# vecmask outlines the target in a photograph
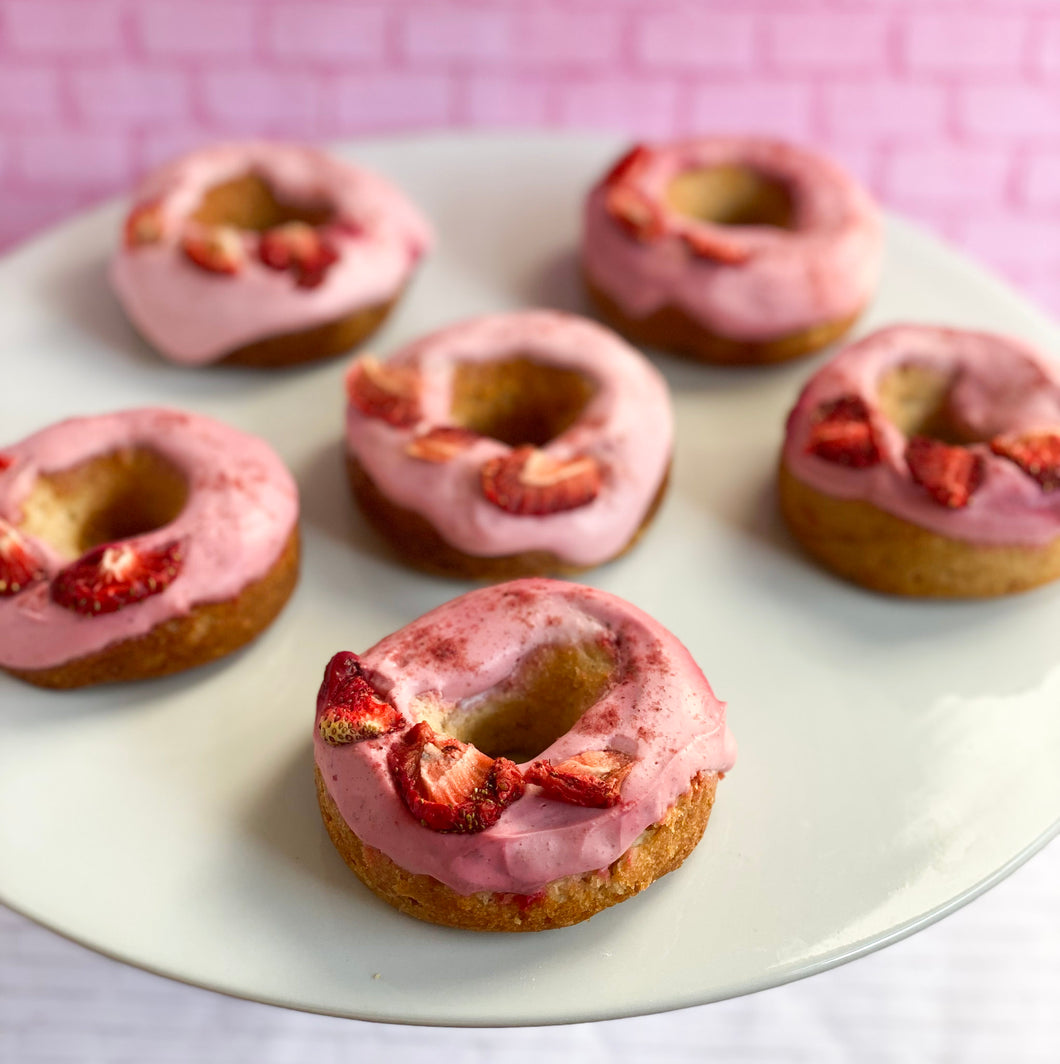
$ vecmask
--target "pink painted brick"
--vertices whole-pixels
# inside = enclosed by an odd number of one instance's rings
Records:
[[[999,205],[1005,201],[1007,180],[1013,164],[1009,152],[990,147],[980,148],[959,146],[951,143],[940,143],[928,147],[897,148],[888,157],[885,168],[884,191],[887,198],[898,204],[920,203],[927,205],[937,204],[941,207]]]
[[[644,13],[635,27],[634,50],[637,58],[644,66],[705,71],[748,71],[753,69],[756,59],[755,47],[756,23],[752,16],[745,14],[711,13],[686,9],[674,11]]]
[[[195,127],[182,127],[176,128],[167,128],[159,130],[149,130],[139,139],[136,163],[136,171],[141,174],[190,151],[217,142],[216,132]]]
[[[612,129],[640,135],[666,136],[676,132],[677,88],[672,82],[639,80],[607,77],[587,80],[570,80],[559,86],[558,114],[560,126],[582,128]]]
[[[550,83],[544,79],[517,79],[497,74],[479,74],[470,78],[466,87],[466,106],[468,119],[473,125],[488,126],[543,126],[547,118]]]
[[[883,69],[887,65],[888,34],[891,22],[884,16],[873,14],[830,12],[772,15],[766,26],[768,53],[778,69],[785,72],[852,70],[870,74]]]
[[[189,87],[184,72],[121,64],[100,68],[84,68],[73,71],[70,76],[77,112],[90,121],[124,123],[170,121],[187,118],[190,107]]]
[[[925,139],[942,135],[947,115],[946,91],[939,85],[874,80],[867,82],[829,82],[823,88],[823,115],[828,132],[840,140],[869,141],[882,137]]]
[[[312,136],[319,124],[321,111],[321,82],[315,75],[253,67],[208,70],[200,79],[204,107],[211,120],[225,129],[282,135]]]
[[[413,61],[451,60],[493,63],[509,61],[514,51],[512,16],[510,12],[437,3],[428,8],[407,10],[403,14],[400,35],[404,51]]]
[[[1034,66],[1046,75],[1051,77],[1060,74],[1060,18],[1049,18],[1041,21],[1035,27],[1032,46]]]
[[[961,129],[974,137],[1011,139],[1013,138],[1060,137],[1060,86],[1041,86],[1030,84],[1012,84],[984,85],[969,84],[961,87],[958,102],[958,117]]]
[[[527,4],[518,10],[515,23],[515,38],[517,46],[514,58],[518,64],[549,68],[568,66],[581,68],[619,65],[622,45],[620,17],[611,11],[573,10],[561,3],[552,8]]]
[[[37,190],[7,189],[0,198],[0,249],[9,247],[51,224],[73,213],[84,201],[84,196],[66,191],[50,190],[43,192]]]
[[[714,85],[700,85],[694,91],[691,110],[691,132],[713,133],[758,133],[797,139],[809,137],[811,120],[811,93],[806,84],[757,81],[741,82],[724,81]]]
[[[4,36],[13,50],[39,54],[87,54],[122,50],[122,6],[114,0],[97,0],[87,3],[82,0],[5,0],[0,7],[0,22],[4,29]]]
[[[6,61],[0,61],[0,122],[8,123],[49,121],[58,117],[60,109],[58,70],[47,67],[13,67]]]
[[[1053,149],[1042,149],[1031,154],[1022,170],[1020,184],[1023,197],[1031,207],[1060,208],[1060,151]]]
[[[306,2],[284,4],[273,9],[268,29],[268,46],[272,54],[285,59],[361,61],[382,59],[386,49],[387,13],[384,7],[340,5],[334,3]]]
[[[905,60],[910,70],[917,72],[976,72],[983,71],[1017,73],[1024,64],[1032,23],[1026,13],[1010,15],[964,13],[959,18],[941,13],[912,15],[904,27],[903,39]]]
[[[227,0],[141,0],[133,8],[140,36],[146,49],[153,54],[171,56],[248,56],[254,51],[257,23],[262,9],[254,4]]]
[[[336,78],[329,104],[334,108],[330,123],[339,134],[376,130],[436,127],[450,122],[454,113],[454,82],[447,74],[391,73],[346,75]]]
[[[128,139],[116,134],[64,131],[24,135],[15,142],[17,169],[23,178],[34,183],[90,188],[107,187],[126,184],[131,168],[131,151]]]
[[[1018,214],[1012,211],[999,210],[994,212],[970,215],[963,223],[962,243],[973,253],[992,263],[1009,265],[1021,268],[1060,267],[1060,216],[1041,214]]]

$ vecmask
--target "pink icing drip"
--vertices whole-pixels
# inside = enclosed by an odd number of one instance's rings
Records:
[[[380,489],[395,503],[423,515],[452,546],[475,556],[499,556],[531,550],[547,550],[573,565],[595,565],[619,553],[638,529],[667,469],[672,449],[672,415],[666,381],[642,356],[610,332],[585,319],[549,311],[530,311],[474,319],[427,336],[390,357],[388,365],[419,366],[424,380],[421,418],[409,428],[396,428],[377,418],[367,417],[351,405],[347,414],[347,445]],[[560,460],[583,452],[597,457],[606,471],[602,489],[592,504],[539,518],[511,515],[489,502],[481,492],[479,471],[485,460],[512,450],[500,441],[484,439],[443,465],[409,458],[404,447],[412,437],[449,421],[452,370],[455,362],[497,360],[521,353],[543,362],[582,371],[598,383],[597,391],[577,423],[543,449]]]
[[[879,381],[889,369],[905,364],[920,364],[955,375],[948,402],[957,420],[984,441],[998,434],[1060,428],[1060,372],[1031,347],[1012,339],[983,333],[916,325],[899,325],[880,330],[845,348],[808,382],[789,417],[783,453],[786,466],[797,479],[823,493],[840,498],[862,500],[941,535],[988,544],[1045,545],[1060,534],[1060,492],[1045,492],[1013,463],[992,453],[986,442],[971,445],[985,459],[984,481],[965,508],[951,509],[935,504],[925,490],[912,482],[904,458],[906,438],[892,423],[885,421],[875,400]],[[845,394],[861,395],[870,407],[881,456],[881,463],[863,470],[850,469],[810,454],[805,450],[814,413],[821,403]]]
[[[609,809],[588,809],[544,798],[535,786],[507,809],[497,824],[478,835],[445,835],[423,828],[406,809],[386,767],[387,751],[400,732],[379,739],[341,747],[328,746],[314,729],[316,762],[344,819],[364,842],[382,851],[407,870],[431,875],[463,895],[483,890],[532,894],[559,877],[606,868],[649,826],[661,819],[698,772],[726,772],[735,761],[735,742],[725,723],[725,705],[716,699],[702,673],[682,644],[655,620],[613,595],[575,584],[530,578],[471,592],[445,604],[378,643],[361,657],[378,690],[412,721],[419,720],[413,701],[431,691],[450,703],[467,701],[501,683],[532,648],[546,644],[616,638],[620,660],[615,685],[575,726],[540,755],[556,763],[588,749],[615,748],[638,758],[623,787],[621,803]]]
[[[260,142],[216,146],[184,157],[151,174],[137,191],[137,203],[160,200],[165,232],[162,242],[131,248],[120,246],[111,265],[111,282],[127,313],[146,338],[173,361],[197,365],[214,361],[235,348],[261,338],[304,330],[396,296],[433,239],[428,223],[400,191],[380,177],[308,147]],[[180,249],[182,227],[208,188],[252,171],[264,177],[282,197],[296,202],[324,200],[333,204],[337,217],[356,221],[356,231],[328,230],[340,259],[328,269],[323,283],[311,289],[297,287],[291,274],[269,269],[251,255],[237,277],[212,274],[189,263]]]
[[[0,477],[0,516],[17,524],[21,505],[39,474],[57,472],[122,448],[149,447],[167,458],[183,471],[189,482],[188,503],[173,522],[127,541],[147,548],[182,539],[185,544],[182,572],[165,591],[111,614],[87,617],[52,603],[46,581],[12,597],[0,598],[0,666],[21,669],[50,668],[82,657],[121,640],[142,635],[158,624],[186,614],[197,604],[232,599],[248,584],[264,575],[276,562],[298,520],[298,497],[295,482],[281,461],[265,441],[203,416],[171,409],[149,408],[59,422],[4,450],[15,461]],[[70,561],[41,539],[25,536],[38,555],[43,558],[49,579]]]
[[[863,188],[833,162],[793,146],[755,138],[708,138],[650,147],[645,163],[629,180],[658,207],[666,230],[658,240],[640,241],[627,234],[605,208],[606,191],[601,183],[591,191],[586,207],[582,257],[586,273],[629,317],[643,318],[667,306],[676,306],[713,333],[740,340],[765,341],[854,314],[864,306],[875,289],[880,272],[882,233],[879,212]],[[786,184],[794,200],[795,222],[792,231],[763,225],[727,226],[695,221],[666,207],[663,196],[671,180],[682,171],[722,164],[745,165]],[[748,255],[745,262],[729,266],[692,255],[681,235],[696,229]]]

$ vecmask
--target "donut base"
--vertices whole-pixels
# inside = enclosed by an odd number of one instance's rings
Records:
[[[663,819],[646,831],[638,841],[606,869],[557,879],[533,895],[491,892],[461,895],[429,875],[408,872],[378,850],[363,843],[342,818],[319,772],[316,768],[317,795],[324,823],[339,855],[372,892],[399,910],[422,921],[469,930],[519,932],[547,930],[573,925],[644,890],[657,879],[680,866],[702,837],[711,813],[719,774],[699,774],[693,779],[690,790],[680,797]]]
[[[978,544],[939,535],[860,500],[845,500],[831,497],[797,480],[782,462],[779,475],[780,509],[794,537],[811,556],[837,575],[875,591],[906,596],[949,598],[993,597],[1027,590],[1060,577],[1060,536],[1044,547]]]
[[[664,498],[669,480],[668,469],[641,523],[628,543],[612,557],[593,565],[575,565],[564,561],[550,551],[530,551],[495,557],[476,556],[464,553],[444,540],[431,523],[421,515],[394,503],[383,494],[355,457],[347,454],[347,473],[351,492],[369,522],[405,562],[424,571],[441,576],[501,581],[527,576],[574,575],[614,560],[632,549],[653,519]]]
[[[298,531],[295,527],[278,559],[264,576],[248,586],[233,600],[197,605],[187,614],[159,624],[141,636],[116,642],[96,652],[54,667],[32,670],[5,668],[10,675],[36,686],[54,689],[69,689],[104,683],[146,679],[163,676],[204,664],[235,651],[260,634],[278,615],[297,583],[300,551]]]
[[[851,328],[861,313],[860,309],[851,315],[766,341],[749,341],[734,339],[710,331],[679,307],[665,306],[642,318],[630,317],[586,275],[584,279],[587,290],[605,321],[633,342],[719,365],[754,365],[779,363],[808,355],[838,340]]]

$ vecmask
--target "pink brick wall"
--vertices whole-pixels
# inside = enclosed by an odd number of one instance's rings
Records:
[[[1060,312],[1060,6],[1047,0],[542,0],[0,0],[0,248],[79,207],[125,188],[144,170],[172,153],[211,139],[254,133],[319,140],[394,130],[486,126],[589,128],[661,136],[697,130],[769,131],[815,144],[845,161],[891,206],[926,223],[987,260],[1053,309]]]

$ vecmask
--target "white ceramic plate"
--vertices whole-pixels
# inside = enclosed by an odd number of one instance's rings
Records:
[[[268,437],[295,471],[304,495],[305,571],[297,594],[279,621],[251,648],[217,664],[160,682],[69,693],[42,693],[0,676],[0,901],[61,933],[128,963],[238,996],[342,1016],[425,1024],[520,1025],[610,1018],[687,1006],[757,990],[818,971],[895,940],[959,906],[997,881],[1055,834],[1060,816],[1060,675],[1055,646],[1060,586],[997,602],[943,604],[882,598],[842,584],[809,563],[785,536],[773,499],[774,466],[786,410],[820,358],[765,371],[714,370],[658,357],[674,391],[678,431],[673,487],[655,525],[632,555],[586,577],[653,613],[687,643],[729,709],[741,756],[721,789],[707,836],[683,868],[638,897],[571,929],[532,935],[473,934],[417,923],[374,899],[339,859],[320,824],[313,790],[310,726],[322,666],[337,649],[360,649],[468,587],[408,572],[388,556],[348,503],[341,460],[344,360],[290,373],[176,369],[135,339],[106,288],[103,265],[121,214],[114,204],[53,231],[0,262],[0,438],[12,440],[64,416],[161,401],[202,411]],[[609,140],[541,135],[499,138],[448,136],[358,144],[349,154],[395,178],[437,222],[441,244],[375,346],[382,351],[463,316],[536,304],[584,310],[574,258],[582,193],[620,146]],[[884,285],[861,329],[906,319],[993,328],[1057,349],[1055,327],[1002,285],[906,224],[891,222]]]

